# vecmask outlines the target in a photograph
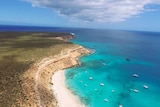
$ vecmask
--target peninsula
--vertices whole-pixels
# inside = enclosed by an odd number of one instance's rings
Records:
[[[78,65],[78,57],[91,53],[88,50],[81,46],[74,44],[67,40],[69,40],[75,37],[69,33],[63,33],[31,32],[0,32],[0,89],[0,106],[5,107],[58,107],[58,102],[56,97],[53,93],[52,87],[54,84],[54,80],[52,83],[52,75],[57,71],[61,70]]]

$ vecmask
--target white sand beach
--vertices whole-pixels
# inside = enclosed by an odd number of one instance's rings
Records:
[[[58,102],[58,106],[61,107],[85,107],[85,105],[81,103],[77,96],[74,95],[65,85],[65,77],[64,72],[65,72],[64,70],[60,70],[60,71],[55,72],[53,76],[52,77],[52,81],[53,85],[52,88],[54,93],[56,97]]]

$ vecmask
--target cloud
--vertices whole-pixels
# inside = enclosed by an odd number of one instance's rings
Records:
[[[22,1],[26,1],[32,4],[32,6],[37,7],[49,8],[56,12],[57,12],[57,14],[66,16],[71,18],[78,19],[86,21],[91,21],[106,22],[110,22],[125,21],[125,20],[143,13],[143,12],[147,12],[145,10],[145,6],[153,4],[160,4],[160,0],[24,0]],[[147,10],[155,10],[151,8]]]

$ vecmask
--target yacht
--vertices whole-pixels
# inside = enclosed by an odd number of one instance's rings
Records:
[[[143,88],[148,89],[148,86],[147,85],[143,85]]]
[[[138,78],[139,76],[137,74],[133,74],[132,76]]]
[[[93,80],[93,77],[89,77],[89,80]]]
[[[132,89],[133,92],[138,93],[140,91],[136,89]]]
[[[124,107],[121,105],[119,105],[119,107]]]
[[[105,103],[106,102],[110,101],[108,99],[104,99]]]
[[[104,86],[104,83],[100,83],[100,86]]]

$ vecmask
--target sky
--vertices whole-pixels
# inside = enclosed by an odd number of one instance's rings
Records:
[[[110,29],[134,30],[151,31],[159,31],[160,33],[160,0],[0,0],[0,25],[17,25],[38,26],[42,26],[65,27],[70,27],[87,28]]]

